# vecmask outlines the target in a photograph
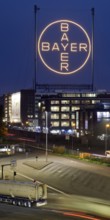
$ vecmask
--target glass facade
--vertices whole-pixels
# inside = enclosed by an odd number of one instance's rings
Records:
[[[50,129],[55,128],[58,130],[65,130],[76,129],[79,134],[82,130],[82,134],[89,129],[90,124],[93,119],[93,115],[89,115],[87,108],[94,109],[96,104],[96,106],[100,105],[101,101],[102,101],[95,92],[65,92],[61,91],[63,92],[54,92],[54,95],[49,94],[47,95],[40,94],[40,98],[41,106],[40,113],[38,113],[39,122],[39,126],[43,126],[41,125],[45,124],[44,121],[42,123],[40,119],[45,120],[45,117],[43,117],[45,110],[46,112],[45,100],[48,100],[48,103],[50,103],[49,125],[52,128]],[[102,117],[101,114],[97,113],[98,118]],[[106,116],[107,112],[104,117],[110,117],[108,116],[110,115]],[[105,103],[109,102],[108,101],[107,99]],[[36,98],[37,100],[37,96],[36,94]],[[110,102],[110,97],[109,100]],[[104,98],[103,101],[104,103]]]
[[[63,130],[63,129],[67,131],[73,128],[77,130],[77,132],[82,131],[83,134],[85,130],[89,130],[89,127],[93,125],[91,121],[95,118],[99,119],[99,120],[103,118],[108,119],[110,118],[110,110],[109,112],[110,106],[110,97],[106,97],[102,96],[98,93],[99,94],[92,92],[79,92],[80,90],[76,92],[72,91],[66,92],[62,90],[61,92],[55,91],[51,93],[36,93],[35,97],[32,99],[28,92],[26,95],[27,99],[25,97],[21,100],[20,101],[19,105],[20,113],[20,119],[22,123],[23,119],[25,121],[29,119],[33,119],[33,118],[37,120],[37,124],[41,129],[42,131],[45,124],[45,112],[47,111],[49,112],[48,119],[48,125],[51,129],[54,128],[57,130]],[[6,122],[11,120],[12,110],[12,105],[11,96],[12,94],[8,95],[5,95],[4,100],[4,108],[5,118]],[[104,109],[105,110],[97,110],[98,107],[102,109],[102,104]],[[13,110],[16,115],[17,110],[16,105],[15,107],[15,111]],[[91,108],[91,113],[89,112],[90,110]],[[20,110],[20,106],[21,104],[21,108]],[[25,109],[26,106],[26,111]]]

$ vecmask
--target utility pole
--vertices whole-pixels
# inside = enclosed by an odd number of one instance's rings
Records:
[[[95,12],[94,14],[94,8],[91,9],[92,17],[92,92],[94,89],[94,16]]]
[[[34,78],[34,89],[36,93],[36,81],[37,67],[37,30],[36,21],[37,15],[37,11],[41,10],[39,9],[41,8],[37,7],[37,5],[34,5],[34,16],[35,20],[34,31],[34,49],[35,47],[34,56],[34,75],[35,73]]]
[[[108,146],[108,129],[110,126],[109,124],[106,124],[106,129],[105,142],[105,153],[106,153]]]

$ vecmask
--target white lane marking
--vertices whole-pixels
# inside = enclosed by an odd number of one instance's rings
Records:
[[[62,191],[59,190],[46,184],[48,188],[49,188],[64,195],[68,197],[70,197],[70,196]],[[34,179],[23,174],[17,172],[17,175],[21,176],[25,178],[33,181],[34,183]],[[41,183],[43,182],[41,182],[36,180],[36,182]]]

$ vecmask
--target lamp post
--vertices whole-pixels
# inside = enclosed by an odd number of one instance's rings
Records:
[[[47,99],[45,101],[45,120],[46,122],[45,123],[46,127],[45,125],[46,129],[46,163],[48,160],[48,138],[49,124],[48,126],[49,122],[48,124],[49,119],[48,121],[50,110],[50,101],[51,100]]]
[[[45,151],[46,157],[46,163],[48,160],[48,112],[46,110],[45,115],[46,119],[45,117],[46,123],[45,129],[46,135],[46,153]]]
[[[77,124],[73,123],[72,124],[72,129],[73,127],[72,132],[72,152],[73,150],[73,129],[75,129],[75,125]]]
[[[108,129],[110,126],[109,124],[106,124],[106,130],[105,143],[105,153],[107,149],[108,136]]]

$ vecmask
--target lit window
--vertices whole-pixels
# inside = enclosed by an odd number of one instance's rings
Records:
[[[73,106],[72,109],[72,111],[75,111],[81,109],[78,107]]]
[[[80,104],[80,100],[72,100],[71,103],[74,104]]]
[[[61,104],[69,104],[71,102],[68,100],[63,100],[62,99]]]
[[[110,116],[110,112],[97,112],[97,116],[98,120],[100,118],[109,118]]]
[[[58,127],[59,126],[59,122],[53,121],[55,122],[51,122],[51,126],[54,127]]]
[[[100,103],[100,100],[92,100],[92,104]]]
[[[68,122],[63,121],[65,122],[61,122],[61,127],[68,127],[69,126],[69,122],[67,121]]]
[[[75,119],[75,114],[72,114],[71,117],[71,119]]]
[[[82,104],[90,104],[90,100],[82,100]]]
[[[69,114],[61,114],[61,119],[69,119]]]
[[[68,92],[67,94],[63,94],[62,97],[80,97],[81,96],[80,93],[71,93],[69,94]]]
[[[51,104],[59,104],[59,100],[53,100],[52,99]]]
[[[94,93],[84,93],[83,92],[82,97],[96,97],[96,94]]]
[[[88,122],[89,121],[85,120],[85,129],[88,129]]]
[[[59,114],[51,114],[51,119],[59,119]]]
[[[59,110],[59,106],[51,106],[51,112],[58,112]]]
[[[70,111],[70,107],[68,106],[63,106],[62,108],[61,106],[61,111],[63,112],[67,112]]]

